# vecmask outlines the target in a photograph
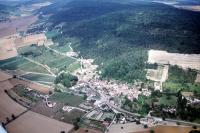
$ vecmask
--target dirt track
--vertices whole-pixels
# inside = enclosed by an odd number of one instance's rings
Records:
[[[61,122],[47,117],[33,112],[31,111],[29,111],[27,112],[14,121],[8,124],[6,127],[8,129],[9,133],[60,133],[61,131],[65,131],[66,133],[70,131],[73,127],[73,125]]]

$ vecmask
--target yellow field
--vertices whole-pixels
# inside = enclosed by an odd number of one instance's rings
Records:
[[[10,58],[17,56],[17,51],[14,45],[14,38],[12,38],[8,36],[9,37],[6,37],[0,38],[0,60],[2,60]]]
[[[200,83],[200,74],[198,73],[195,81],[196,83]]]
[[[149,50],[148,55],[148,62],[150,63],[167,64],[173,65],[177,65],[183,68],[183,69],[187,69],[188,68],[200,70],[200,54],[183,54],[173,53],[169,53],[165,51],[155,50]]]
[[[12,122],[7,125],[6,127],[9,133],[60,133],[61,131],[65,131],[66,133],[73,129],[73,125],[61,122],[47,117],[37,113],[31,112],[33,111],[29,111],[27,112]]]
[[[15,44],[17,48],[23,47],[29,45],[33,44],[37,44],[39,46],[43,45],[46,40],[46,38],[45,34],[37,34],[33,35],[29,35],[21,38],[17,38],[15,41]]]
[[[4,90],[8,90],[14,87],[8,80],[5,80],[10,78],[10,75],[7,75],[7,74],[0,71],[0,99],[1,97],[0,104],[0,122],[6,122],[6,118],[7,116],[10,120],[13,113],[16,117],[17,116],[26,111],[27,109],[24,107],[20,105],[11,99],[4,91]]]

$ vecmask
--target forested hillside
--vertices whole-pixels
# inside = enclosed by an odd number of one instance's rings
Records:
[[[0,22],[5,21],[8,19],[10,7],[2,4],[0,4]]]
[[[162,4],[146,2],[136,2],[127,4],[90,1],[75,1],[64,4],[60,4],[60,8],[56,8],[54,7],[59,5],[53,5],[42,10],[44,14],[53,13],[50,9],[55,8],[54,12],[49,21],[53,23],[51,27],[63,22],[66,22],[62,29],[63,34],[54,38],[55,41],[63,42],[65,38],[72,38],[77,41],[72,45],[76,51],[80,51],[80,54],[88,58],[94,58],[101,68],[103,77],[110,77],[128,82],[132,82],[137,79],[145,80],[145,71],[147,56],[147,49],[157,49],[166,50],[170,52],[189,53],[200,53],[200,14],[193,12],[178,9]]]

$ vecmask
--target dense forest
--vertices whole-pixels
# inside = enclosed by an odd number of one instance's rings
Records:
[[[5,5],[1,4],[0,5],[0,22],[8,20],[9,12],[9,7]]]
[[[49,29],[61,23],[65,23],[61,30],[63,34],[58,36],[54,37],[54,41],[63,42],[63,38],[72,38],[77,41],[72,45],[75,50],[81,53],[86,58],[94,58],[99,65],[102,71],[102,78],[110,77],[127,82],[131,82],[137,79],[141,80],[145,80],[145,71],[147,56],[147,49],[155,49],[166,50],[170,52],[189,53],[200,53],[200,14],[193,12],[178,9],[162,4],[147,2],[135,2],[127,4],[107,2],[91,1],[85,1],[78,0],[71,2],[66,2],[59,5],[52,4],[52,5],[43,9],[42,10],[44,14],[54,13],[49,19],[50,24]],[[55,8],[59,6],[61,8]]]

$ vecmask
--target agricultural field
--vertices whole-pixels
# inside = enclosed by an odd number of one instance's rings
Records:
[[[12,76],[5,73],[1,71],[0,72],[0,81],[2,81],[12,78]]]
[[[155,50],[150,50],[148,53],[148,62],[153,64],[154,63],[161,64],[165,64],[176,65],[182,67],[184,69],[190,68],[193,69],[200,70],[200,54],[183,54],[173,53],[169,53],[165,51]]]
[[[32,81],[27,81],[14,78],[7,80],[14,86],[19,85],[20,84],[30,88],[31,89],[32,89],[45,94],[49,94],[50,91],[52,91],[52,87],[51,89],[50,87],[35,83],[31,82]]]
[[[54,70],[56,73],[60,71],[58,70],[64,67],[67,67],[74,62],[75,62],[75,59],[61,55],[60,55],[56,53],[51,50],[50,50],[43,46],[38,46],[40,47],[33,45],[35,46],[29,46],[18,49],[18,53],[36,62],[40,63],[44,65],[46,65],[50,68]]]
[[[17,51],[15,47],[14,48],[14,44],[13,41],[14,43],[14,38],[13,38],[9,36],[1,38],[0,39],[0,52],[1,50],[0,55],[0,60],[8,59],[9,58],[16,57],[17,55]]]
[[[10,120],[11,119],[11,115],[14,114],[16,116],[17,116],[26,111],[27,109],[14,101],[4,92],[0,92],[0,95],[1,99],[4,99],[2,100],[0,100],[0,109],[1,107],[0,114],[0,121],[2,122],[6,122],[6,118],[7,116]],[[2,88],[3,86],[0,85]],[[4,85],[6,85],[5,83]]]
[[[82,111],[77,109],[74,109],[69,112],[61,110],[56,113],[55,118],[56,119],[60,120],[64,122],[73,124],[77,119],[82,117],[82,116],[86,113]]]
[[[195,81],[196,83],[200,83],[200,73],[198,73]]]
[[[72,72],[73,72],[78,69],[82,67],[81,66],[80,62],[77,61],[71,64],[67,67],[67,71]]]
[[[79,123],[80,127],[84,128],[86,127],[89,128],[87,127],[103,132],[105,132],[106,127],[102,122],[94,120],[88,119],[83,119],[82,121],[81,119],[80,125]]]
[[[8,124],[6,127],[8,129],[9,133],[42,133],[51,131],[53,133],[60,133],[61,131],[65,131],[66,133],[73,129],[73,125],[61,122],[45,116],[37,113],[31,112],[33,111],[29,111],[27,112],[14,121]],[[27,128],[24,128],[25,127]]]
[[[44,74],[34,73],[27,73],[29,74],[22,75],[22,77],[28,79],[32,81],[41,82],[46,82],[53,83],[55,79],[55,77],[51,75]]]
[[[51,39],[59,34],[58,33],[57,31],[49,31],[45,33],[45,36],[48,38],[46,39]]]
[[[42,67],[25,59],[21,57],[16,57],[12,58],[5,60],[0,61],[0,68],[4,70],[21,70],[29,72],[47,73],[48,73],[48,71]]]
[[[66,45],[55,44],[50,46],[51,48],[56,50],[62,53],[65,53],[71,51],[71,50],[68,44]]]
[[[83,101],[84,103],[84,101],[83,97],[78,96],[64,92],[57,92],[53,94],[49,99],[49,100],[57,102],[59,102],[63,103],[67,105],[76,106],[80,105]]]
[[[180,68],[177,66],[170,66],[169,69],[169,75],[167,80],[163,84],[163,89],[168,89],[172,91],[173,92],[177,92],[178,90],[191,91],[200,92],[199,90],[200,86],[200,83],[196,83],[195,81],[197,76],[197,72],[195,70],[189,69],[185,70],[181,68]]]
[[[16,38],[14,41],[15,44],[17,48],[18,48],[26,46],[33,44],[37,44],[39,46],[43,45],[45,42],[46,41],[47,41],[45,34],[35,34],[33,35],[29,35],[24,37]]]
[[[16,29],[18,29],[18,31],[26,31],[29,25],[30,25],[38,20],[37,16],[25,16],[27,17],[22,17],[15,19],[12,20],[8,22],[1,22],[0,25],[0,37],[2,37],[14,34],[16,33]]]
[[[158,66],[158,68],[156,69],[148,69],[147,72],[147,76],[146,74],[147,79],[149,79],[155,81],[161,81],[163,73],[163,71],[164,67],[162,66]]]
[[[26,108],[20,105],[11,99],[4,91],[5,90],[9,90],[13,88],[15,86],[7,80],[11,77],[10,76],[3,72],[0,72],[0,77],[5,77],[3,78],[4,79],[0,78],[1,83],[0,81],[0,95],[1,99],[2,99],[4,100],[0,100],[0,121],[2,122],[6,122],[6,118],[7,116],[10,120],[11,119],[11,115],[14,114],[16,116],[22,113],[27,110]]]

